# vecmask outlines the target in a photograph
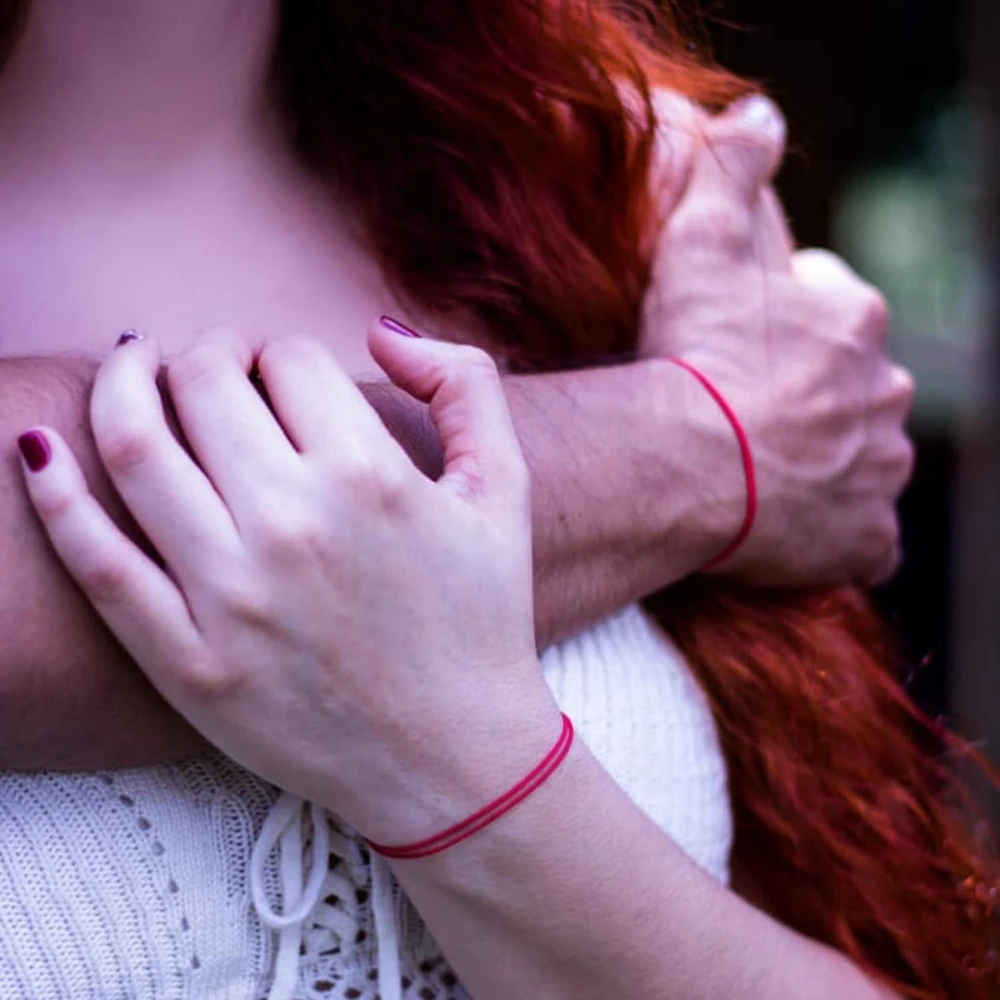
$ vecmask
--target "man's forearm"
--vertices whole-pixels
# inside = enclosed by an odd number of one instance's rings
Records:
[[[504,376],[503,383],[518,435],[531,472],[534,540],[536,633],[540,649],[599,621],[632,602],[671,585],[708,563],[735,535],[745,511],[745,485],[737,442],[717,405],[687,373],[670,363],[652,359],[627,365],[530,376]],[[432,478],[440,473],[441,451],[424,407],[386,382],[363,385],[367,398],[418,466]]]
[[[540,646],[571,633],[692,572],[717,551],[738,519],[743,499],[737,452],[721,416],[679,369],[652,361],[622,367],[505,379],[508,398],[532,474],[536,565],[536,616]],[[6,441],[0,490],[0,665],[0,768],[127,766],[174,757],[199,746],[198,739],[166,706],[112,640],[50,552],[27,502],[14,445],[19,432],[42,422],[60,430],[74,446],[97,494],[119,520],[128,518],[103,475],[87,430],[87,400],[95,363],[84,359],[0,360],[0,440]],[[434,475],[440,456],[423,408],[389,385],[365,386],[368,398],[420,467]]]
[[[737,531],[744,512],[745,488],[738,447],[727,421],[709,396],[682,369],[659,360],[622,366],[506,379],[507,395],[532,477],[536,628],[541,647],[599,621],[623,607],[692,574],[718,554]]]
[[[125,766],[178,756],[201,745],[198,737],[161,699],[112,638],[51,551],[27,499],[15,443],[18,434],[35,423],[57,428],[74,448],[98,497],[121,522],[128,519],[101,469],[87,427],[87,401],[97,363],[81,358],[0,359],[0,714],[0,768],[32,769]]]

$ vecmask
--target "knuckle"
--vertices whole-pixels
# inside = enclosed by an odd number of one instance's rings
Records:
[[[795,252],[793,260],[798,264],[808,267],[820,267],[841,272],[845,271],[846,267],[842,259],[832,251],[819,247],[809,247]]]
[[[155,437],[151,429],[135,423],[112,427],[95,428],[95,435],[102,461],[113,477],[117,474],[126,474],[147,462],[155,447]]]
[[[126,567],[120,562],[100,558],[78,568],[77,575],[79,584],[93,602],[98,605],[114,604],[120,602],[124,596],[128,586],[128,573]]]
[[[172,391],[198,384],[214,373],[218,368],[221,360],[219,346],[213,341],[200,341],[169,361],[167,368],[167,382]]]
[[[859,534],[859,540],[862,544],[857,553],[858,557],[859,581],[866,585],[876,585],[884,582],[893,575],[899,564],[901,549],[901,533],[898,518],[893,510],[889,510],[873,521],[868,530]]]
[[[916,383],[912,374],[907,370],[898,366],[894,366],[892,374],[892,378],[894,393],[905,413],[909,414],[912,409],[916,392]]]
[[[751,216],[735,199],[731,201],[717,197],[702,197],[678,215],[669,228],[674,249],[689,252],[703,250],[721,251],[724,255],[742,257],[752,249],[753,236]]]
[[[468,378],[498,378],[499,376],[496,363],[489,353],[478,347],[467,345],[461,345],[455,349],[452,362],[453,371]]]
[[[43,522],[50,523],[63,519],[75,506],[81,499],[80,493],[67,483],[50,484],[48,488],[35,494],[33,500],[36,511]]]
[[[877,559],[870,560],[867,571],[861,581],[866,586],[881,586],[887,584],[896,574],[902,562],[902,549],[898,546],[894,546]]]
[[[233,695],[242,680],[241,674],[234,668],[205,652],[192,652],[176,665],[173,679],[190,694],[196,694],[200,700],[222,700]]]
[[[865,287],[864,283],[841,257],[831,251],[821,248],[809,248],[795,252],[792,259],[793,270],[797,280],[821,295],[848,299],[860,288]]]
[[[731,152],[736,164],[746,176],[758,178],[763,182],[770,180],[778,168],[785,152],[787,125],[783,116],[777,108],[772,105],[775,118],[773,128],[741,128],[731,135],[730,142]]]
[[[914,444],[908,439],[904,437],[896,462],[898,473],[897,494],[902,492],[910,482],[916,467],[917,456]]]
[[[313,363],[327,355],[326,349],[318,342],[308,337],[300,335],[294,335],[270,342],[262,349],[259,358],[259,364],[263,369],[288,362],[298,362]]]
[[[887,334],[891,323],[891,311],[885,296],[871,285],[864,284],[862,298],[862,321],[863,327],[869,335],[882,342]]]
[[[253,518],[253,530],[254,536],[267,554],[285,561],[292,559],[297,560],[317,551],[324,544],[325,534],[321,521],[311,512],[299,509],[294,504],[271,505],[257,512]]]
[[[241,574],[229,576],[224,579],[216,581],[213,588],[219,605],[227,617],[241,626],[261,630],[271,626],[273,619],[273,612],[265,590]]]
[[[364,494],[377,491],[380,487],[381,471],[375,461],[366,453],[359,451],[341,456],[333,473],[338,484],[351,490]]]
[[[377,511],[380,515],[401,514],[406,507],[409,485],[403,466],[391,461],[378,462],[368,455],[357,455],[343,463],[335,472],[340,486],[346,489],[356,505],[365,511]]]

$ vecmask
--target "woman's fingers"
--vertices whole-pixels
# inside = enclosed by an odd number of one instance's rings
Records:
[[[121,532],[91,493],[76,459],[58,433],[45,427],[29,431],[19,439],[28,494],[57,555],[112,631],[136,660],[145,666],[198,662],[201,641],[182,595],[167,575]]]
[[[160,362],[160,351],[153,340],[125,344],[114,352],[98,370],[91,401],[91,423],[99,454],[116,488],[134,518],[182,584],[196,567],[199,571],[207,556],[222,562],[236,553],[239,539],[233,520],[211,483],[184,450],[167,425],[156,380]]]
[[[441,439],[444,456],[444,473],[440,482],[463,495],[485,501],[496,499],[502,504],[527,498],[527,471],[495,363],[488,354],[478,348],[401,335],[383,320],[373,326],[368,335],[372,355],[397,386],[429,405],[431,418]]]
[[[318,342],[305,337],[291,337],[270,342],[262,351],[258,360],[258,366],[274,411],[288,435],[300,451],[330,453],[356,447],[357,442],[384,455],[386,442],[392,443],[377,415],[328,349]]]
[[[293,474],[299,464],[295,449],[249,377],[254,364],[254,353],[251,345],[235,332],[220,328],[204,334],[195,345],[170,360],[167,371],[171,398],[186,438],[201,467],[222,496],[238,525],[248,516],[247,506],[255,484],[283,479]]]
[[[329,474],[323,481],[331,487],[339,471],[347,476],[358,475],[375,466],[384,468],[393,462],[410,464],[358,389],[323,345],[300,337],[268,342],[255,358],[262,389],[255,388],[249,376],[254,364],[253,352],[237,333],[216,329],[170,363],[168,374],[171,396],[185,435],[199,463],[222,497],[243,538],[258,537],[293,519],[290,507],[311,470],[326,469]],[[323,488],[332,502],[335,491]]]

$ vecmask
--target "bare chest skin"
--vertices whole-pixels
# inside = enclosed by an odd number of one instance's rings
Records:
[[[221,141],[162,171],[115,172],[115,177],[53,163],[0,178],[0,356],[64,353],[105,354],[123,329],[132,328],[157,335],[168,354],[190,343],[201,332],[219,324],[266,336],[304,334],[327,342],[351,375],[364,376],[376,372],[365,346],[365,331],[371,320],[384,312],[401,314],[372,259],[354,236],[326,190],[287,157],[266,149],[229,148]]]

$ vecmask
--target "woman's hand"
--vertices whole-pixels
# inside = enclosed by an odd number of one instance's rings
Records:
[[[785,127],[778,109],[763,97],[745,100],[719,118],[690,117],[685,127],[683,102],[668,98],[659,111],[671,126],[669,148],[683,147],[676,136],[686,134],[696,147],[680,158],[690,166],[681,195],[673,178],[660,196],[666,210],[645,309],[641,348],[646,357],[680,356],[702,369],[723,392],[747,429],[755,459],[760,500],[757,522],[746,544],[718,570],[757,583],[776,585],[879,581],[896,569],[900,555],[895,505],[912,469],[913,451],[904,429],[914,393],[910,375],[892,364],[886,349],[889,316],[883,298],[835,256],[819,251],[793,252],[792,239],[771,183],[784,155]],[[735,449],[732,466],[719,474],[730,478],[743,476]],[[732,535],[736,534],[742,512],[735,510]]]
[[[228,755],[276,784],[328,806],[373,840],[392,843],[422,838],[465,816],[514,782],[542,755],[559,731],[559,712],[541,677],[533,642],[528,480],[492,360],[476,349],[405,338],[380,327],[370,335],[371,352],[397,384],[428,403],[444,447],[445,472],[435,483],[418,472],[326,350],[298,338],[271,343],[256,358],[240,337],[224,331],[212,334],[168,365],[169,391],[191,453],[178,444],[166,424],[155,379],[161,359],[154,341],[126,344],[112,355],[98,374],[90,415],[99,452],[120,494],[163,561],[163,569],[124,536],[93,499],[71,452],[54,431],[42,428],[27,436],[29,491],[54,547],[103,618],[170,703]],[[274,414],[247,379],[255,360]]]

